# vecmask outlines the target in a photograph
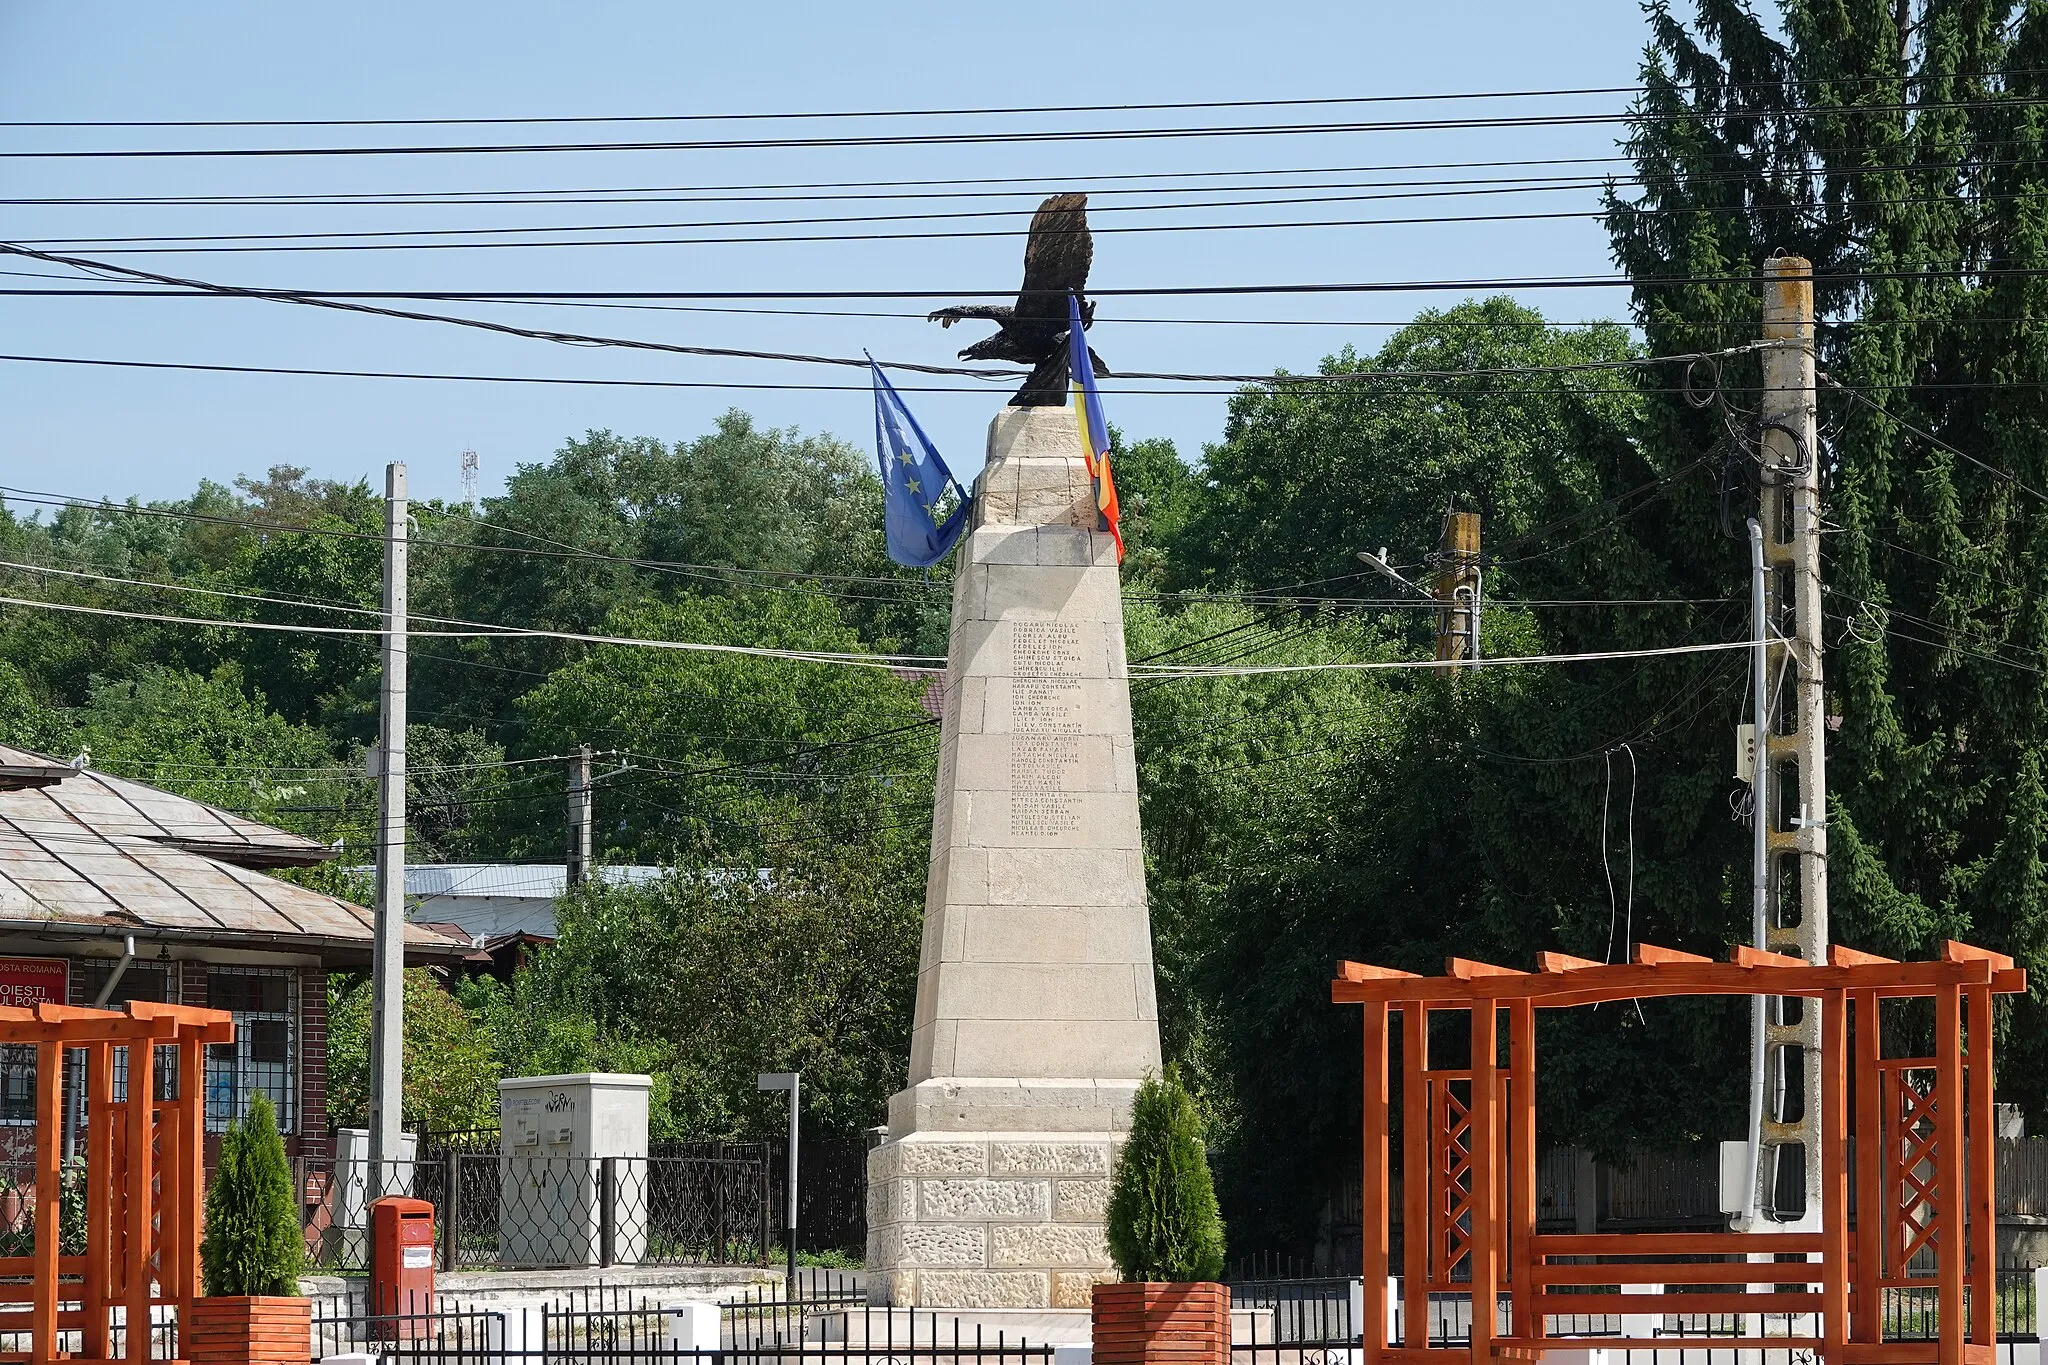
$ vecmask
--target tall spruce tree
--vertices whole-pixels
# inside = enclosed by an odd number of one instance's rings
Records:
[[[206,1192],[205,1231],[200,1250],[203,1289],[207,1296],[296,1296],[305,1260],[305,1246],[293,1197],[291,1175],[270,1100],[259,1092],[246,1118],[230,1125],[222,1140],[218,1165]]]
[[[1651,350],[1666,353],[1734,344],[1758,335],[1757,264],[1774,248],[1807,256],[1816,266],[1822,396],[1828,709],[1840,726],[1830,738],[1831,927],[1835,940],[1881,952],[1924,955],[1951,935],[2007,951],[2038,973],[2048,962],[2048,905],[2041,872],[2048,813],[2040,746],[2048,739],[2043,578],[2048,572],[2048,507],[2039,493],[2048,464],[2039,388],[2048,377],[2048,286],[2033,272],[2048,264],[2048,222],[2042,218],[2048,9],[1968,0],[1788,0],[1776,32],[1744,4],[1701,0],[1688,26],[1659,2],[1632,142],[1637,184],[1610,199],[1609,228]],[[2038,999],[2016,1004],[1998,1094],[2041,1116],[2048,1075]],[[1650,394],[1653,440],[1672,449],[1703,449],[1718,437],[1716,413]],[[1738,422],[1757,371],[1731,364],[1721,378]]]

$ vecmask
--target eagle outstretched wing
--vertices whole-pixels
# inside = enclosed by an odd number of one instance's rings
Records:
[[[1084,292],[1092,259],[1092,240],[1086,217],[1087,195],[1072,191],[1051,196],[1042,203],[1031,222],[1025,253],[1023,285],[1014,312],[1015,321],[1027,324],[1053,324],[1063,331],[1068,314],[1067,296]]]
[[[1023,285],[1015,308],[986,304],[951,306],[933,311],[928,317],[946,327],[966,318],[996,322],[998,332],[958,352],[961,359],[1014,361],[1032,365],[1032,373],[1011,401],[1018,406],[1061,405],[1067,401],[1068,367],[1069,295],[1078,297],[1084,327],[1093,323],[1094,305],[1083,296],[1092,260],[1092,240],[1086,220],[1086,194],[1071,191],[1046,198],[1033,216],[1027,239]],[[1098,376],[1110,373],[1097,357],[1094,362]]]

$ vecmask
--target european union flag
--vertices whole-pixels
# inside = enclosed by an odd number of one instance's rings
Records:
[[[972,496],[958,485],[945,463],[871,356],[874,385],[877,450],[885,492],[885,530],[888,553],[895,562],[912,567],[927,567],[944,558],[971,521]]]

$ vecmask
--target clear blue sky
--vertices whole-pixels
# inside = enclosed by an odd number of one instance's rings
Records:
[[[153,4],[0,0],[0,120],[309,118],[738,113],[1339,96],[1630,85],[1647,31],[1636,1],[1245,4],[626,4]],[[828,431],[870,448],[873,412],[866,393],[603,389],[103,370],[0,362],[0,483],[88,495],[170,497],[279,462],[377,483],[385,460],[408,461],[416,496],[456,496],[462,450],[480,452],[484,492],[586,428],[686,439],[734,405],[773,425]],[[0,161],[4,197],[662,186],[961,177],[1213,172],[1611,154],[1616,128],[1593,126],[1010,145],[223,160]],[[123,263],[239,284],[310,288],[498,289],[1015,288],[1029,203],[1001,199],[1000,238],[489,250],[119,256]],[[582,349],[256,301],[0,298],[0,352],[163,361],[707,381],[860,383],[859,371]],[[1094,284],[1132,286],[1606,273],[1607,240],[1591,220],[1097,235]],[[1111,368],[1231,373],[1306,368],[1347,342],[1370,350],[1394,320],[1455,296],[1104,300],[1092,340]],[[904,209],[734,203],[516,207],[0,207],[5,239],[680,221]],[[449,305],[477,316],[676,342],[945,363],[986,328],[944,332],[919,320]],[[605,128],[0,130],[0,148],[31,149],[718,137],[885,131],[873,125],[737,124]],[[1623,96],[1569,100],[928,120],[893,132],[1615,112]],[[1095,226],[1594,208],[1592,193],[1094,215]],[[1110,419],[1132,434],[1170,436],[1189,457],[1221,432],[1223,397],[1110,395]],[[975,470],[995,391],[909,400],[961,474]],[[1532,294],[1553,318],[1620,316],[1620,290]],[[1313,319],[1320,326],[1119,325],[1118,317]],[[813,306],[905,311],[921,305],[887,302]]]

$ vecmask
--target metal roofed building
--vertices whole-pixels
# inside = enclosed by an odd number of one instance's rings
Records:
[[[550,941],[558,936],[556,905],[568,889],[565,864],[449,863],[412,865],[405,868],[409,918],[417,924],[429,922],[459,926],[483,948],[510,941]],[[644,885],[658,881],[667,869],[651,866],[594,864],[589,870],[590,878],[613,885]]]
[[[204,1078],[207,1131],[217,1134],[261,1092],[273,1100],[291,1155],[328,1156],[326,974],[330,968],[367,965],[372,955],[373,911],[267,874],[262,869],[314,865],[337,854],[321,843],[144,784],[66,764],[47,756],[0,746],[0,1004],[154,1001],[229,1009],[236,1019],[235,1042],[211,1049]],[[31,1130],[34,1123],[34,1053],[0,1046],[0,1159],[9,1149],[9,1130]],[[466,946],[419,926],[407,925],[407,961],[459,960]]]

